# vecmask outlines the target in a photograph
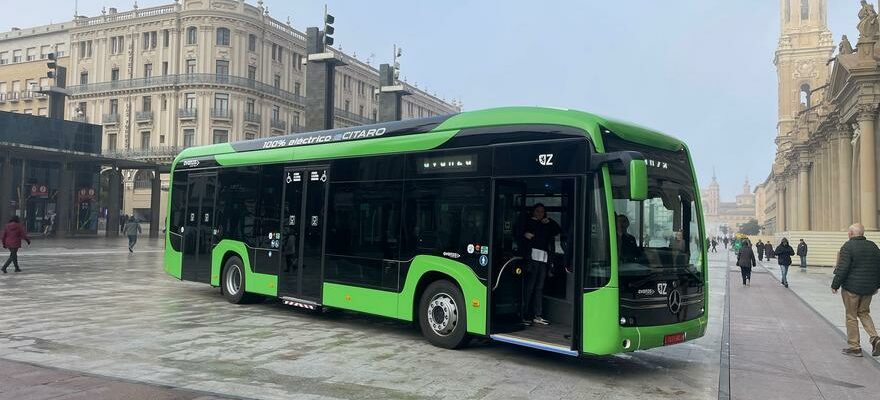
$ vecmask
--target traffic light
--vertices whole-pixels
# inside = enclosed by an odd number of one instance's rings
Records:
[[[325,10],[324,27],[324,44],[331,47],[334,43],[334,38],[330,35],[333,35],[335,31],[334,27],[332,25],[335,21],[334,15],[328,14]]]
[[[57,62],[56,53],[52,52],[48,54],[48,58],[47,67],[49,70],[47,73],[47,77],[51,79],[56,77]]]

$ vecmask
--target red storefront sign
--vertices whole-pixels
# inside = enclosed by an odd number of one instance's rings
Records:
[[[49,194],[48,187],[43,184],[33,184],[31,187],[31,197],[38,198],[48,198]]]

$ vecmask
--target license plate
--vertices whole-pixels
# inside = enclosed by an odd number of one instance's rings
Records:
[[[672,334],[664,336],[664,345],[670,345],[684,342],[685,340],[685,334],[686,333],[682,332],[680,333]]]

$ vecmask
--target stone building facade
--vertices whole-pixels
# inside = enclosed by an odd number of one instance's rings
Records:
[[[705,218],[707,234],[712,236],[723,234],[725,229],[730,233],[738,232],[739,226],[747,222],[755,217],[755,210],[756,200],[750,189],[750,185],[747,178],[744,184],[742,192],[737,195],[734,202],[725,202],[721,200],[720,193],[720,186],[713,172],[712,182],[702,191],[701,196]]]
[[[254,6],[242,0],[180,0],[168,5],[125,11],[110,10],[94,17],[77,17],[61,29],[70,50],[65,52],[64,64],[68,66],[67,85],[70,92],[65,111],[67,119],[104,125],[103,147],[107,155],[169,164],[178,152],[186,147],[256,138],[302,131],[305,124],[305,34],[271,17],[261,0]],[[335,127],[374,123],[377,118],[378,69],[336,49],[329,49],[346,64],[336,70]],[[402,101],[403,119],[416,118],[458,112],[461,108],[402,81],[408,94]],[[149,210],[150,171],[124,171],[124,210],[145,219],[144,210]],[[45,74],[45,61],[36,69]]]
[[[808,19],[792,19],[787,25],[783,6],[783,30],[775,60],[779,74],[780,119],[777,140],[777,153],[770,177],[775,187],[776,201],[767,204],[765,210],[768,216],[775,215],[773,227],[777,235],[807,236],[830,247],[820,257],[825,264],[833,264],[834,251],[845,238],[845,229],[856,220],[863,223],[868,231],[878,231],[878,195],[877,150],[878,108],[880,101],[880,66],[876,45],[879,39],[877,14],[873,5],[863,1],[858,12],[859,37],[854,47],[845,35],[840,39],[836,56],[824,18],[825,2],[812,1],[820,14],[810,14]]]
[[[55,53],[58,57],[58,64],[66,67],[69,59],[67,51],[69,36],[68,30],[73,26],[73,21],[23,29],[16,28],[0,34],[0,111],[12,112],[44,116],[48,116],[48,96],[37,91],[42,87],[47,87],[50,83],[46,74],[48,70],[46,64],[49,53]]]

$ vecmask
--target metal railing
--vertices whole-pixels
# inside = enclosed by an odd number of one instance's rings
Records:
[[[119,114],[115,113],[110,113],[112,114],[103,114],[102,121],[103,124],[114,124],[118,123],[119,119]]]
[[[229,109],[227,108],[212,108],[211,111],[211,118],[227,119],[231,119],[231,113]]]
[[[74,20],[76,26],[90,26],[102,24],[129,20],[144,17],[156,16],[175,12],[179,6],[177,3],[173,5],[168,5],[141,9],[137,9],[125,12],[108,13],[101,16],[89,18],[79,18]]]
[[[103,155],[118,158],[155,158],[174,157],[185,147],[179,146],[152,146],[154,147],[135,149],[127,149],[105,150]]]
[[[182,108],[178,110],[178,117],[182,119],[193,119],[197,117],[197,109],[195,108]]]
[[[261,116],[259,113],[249,112],[245,112],[244,116],[245,122],[258,123],[258,124],[262,122]]]
[[[152,87],[198,85],[225,85],[240,88],[253,90],[283,99],[287,101],[301,105],[305,105],[305,97],[256,80],[243,77],[229,75],[205,73],[194,73],[192,74],[184,74],[157,76],[144,78],[137,78],[72,86],[67,88],[72,96],[111,92],[115,90],[126,90]]]
[[[136,113],[136,121],[140,122],[147,121],[152,121],[153,119],[153,112],[151,111],[141,111]]]
[[[88,122],[88,121],[87,117],[83,115],[84,116],[74,116],[69,119],[72,121],[84,123]]]
[[[337,108],[334,111],[334,115],[338,117],[352,121],[359,124],[372,124],[377,122],[369,117],[359,115],[343,109]]]
[[[283,120],[277,119],[273,119],[270,121],[270,125],[272,129],[286,130],[287,128],[287,122]]]

